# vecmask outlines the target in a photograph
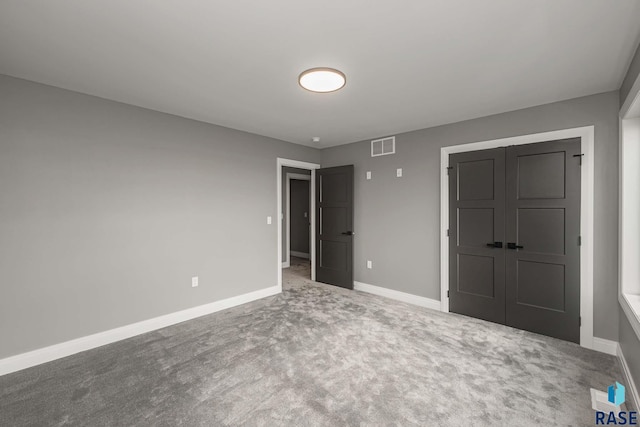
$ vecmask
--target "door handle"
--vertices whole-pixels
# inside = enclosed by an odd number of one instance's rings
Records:
[[[519,245],[518,245],[515,243],[509,242],[511,243],[507,243],[507,248],[510,249],[523,249],[523,246]]]
[[[351,231],[345,231],[347,232],[343,232],[340,234],[344,235],[353,236],[355,233]]]
[[[487,243],[486,246],[489,247],[498,248],[502,248],[503,246],[503,242],[496,241],[496,242],[491,243]]]

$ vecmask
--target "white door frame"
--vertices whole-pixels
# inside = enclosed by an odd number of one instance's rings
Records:
[[[447,294],[449,287],[449,240],[447,236],[447,231],[449,227],[449,182],[447,172],[450,154],[481,150],[516,145],[526,144],[570,138],[581,137],[582,164],[581,173],[581,200],[580,223],[581,246],[580,255],[580,313],[582,320],[580,330],[580,345],[590,349],[594,349],[593,324],[593,270],[594,248],[593,242],[594,226],[594,126],[581,127],[478,142],[445,147],[441,147],[441,242],[440,246],[441,262],[440,270],[441,286],[441,311],[449,312],[449,301]]]
[[[282,158],[277,158],[277,185],[276,212],[278,213],[277,222],[277,285],[281,293],[282,290],[282,235],[283,231],[282,222],[283,217],[282,206],[282,177],[283,167],[290,167],[311,170],[311,176],[310,195],[311,201],[310,214],[311,230],[315,230],[315,178],[316,180],[315,170],[320,168],[319,164]],[[311,232],[310,246],[311,268],[311,280],[315,281],[316,271],[315,258],[315,232]]]
[[[311,175],[307,175],[292,173],[286,173],[285,192],[286,192],[285,207],[286,218],[284,231],[285,233],[285,260],[283,263],[282,267],[286,268],[290,266],[290,262],[291,252],[290,248],[291,228],[290,197],[291,199],[290,190],[290,183],[292,179],[310,181],[311,179]],[[310,238],[309,257],[311,254],[311,226],[309,228]],[[311,210],[311,188],[309,188],[310,201],[309,204],[309,210]],[[309,218],[311,217],[311,212],[308,212]]]

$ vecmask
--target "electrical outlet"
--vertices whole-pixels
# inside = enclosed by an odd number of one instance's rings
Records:
[[[368,269],[372,269],[372,262],[371,260],[367,260],[367,267]]]
[[[396,172],[396,176],[398,177],[402,177],[403,172],[402,169],[403,168],[398,168]]]
[[[272,218],[271,216],[267,216],[267,225],[271,225],[272,223]]]
[[[367,171],[366,174],[366,178],[367,180],[371,180],[372,175],[371,172],[372,171]]]
[[[191,282],[192,287],[198,287],[199,283],[199,279],[197,276],[193,276]]]

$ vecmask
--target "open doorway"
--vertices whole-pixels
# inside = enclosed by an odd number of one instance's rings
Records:
[[[307,281],[315,281],[315,233],[311,232],[315,229],[315,176],[314,171],[321,166],[317,164],[279,158],[277,164],[277,177],[278,185],[277,204],[280,214],[278,224],[278,284],[282,290],[283,284],[300,283]]]
[[[296,276],[290,279],[311,279],[311,193],[311,170],[287,167],[283,167],[283,172],[285,187],[285,193],[283,215],[283,241],[284,239],[283,268],[290,269],[282,273],[286,276]]]

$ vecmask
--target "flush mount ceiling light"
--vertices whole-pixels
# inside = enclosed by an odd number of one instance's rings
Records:
[[[332,68],[319,67],[321,68],[312,68],[301,73],[298,80],[301,87],[310,91],[315,92],[324,93],[336,91],[344,87],[346,80],[344,73]]]

